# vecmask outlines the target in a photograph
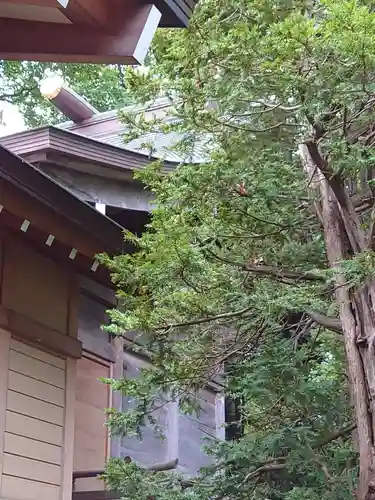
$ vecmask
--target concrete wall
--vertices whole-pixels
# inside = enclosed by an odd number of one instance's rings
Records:
[[[173,442],[177,437],[173,424],[174,420],[174,405],[160,401],[160,409],[152,414],[166,435],[166,440],[161,440],[155,434],[153,428],[149,425],[142,429],[143,438],[141,442],[138,438],[123,438],[121,441],[121,457],[129,456],[134,460],[139,463],[147,466],[156,463],[171,460],[176,458],[173,448]],[[146,362],[140,358],[124,351],[123,357],[124,369],[124,376],[127,378],[138,378],[140,374],[140,370],[148,365]],[[134,404],[131,398],[125,395],[122,399],[122,411],[131,408]]]
[[[190,415],[179,413],[178,440],[178,445],[179,467],[180,471],[189,475],[194,475],[198,473],[199,468],[212,464],[212,459],[204,453],[203,448],[207,444],[207,439],[218,438],[216,427],[216,396],[213,391],[205,390],[201,392],[199,402],[201,408],[198,415],[194,414]]]
[[[160,400],[160,408],[152,414],[163,432],[165,439],[161,440],[156,436],[152,425],[147,425],[143,431],[143,437],[142,442],[135,437],[121,439],[121,456],[129,456],[141,464],[146,465],[172,460],[178,458],[179,462],[177,471],[190,476],[196,475],[201,467],[209,465],[213,461],[205,453],[203,449],[207,438],[221,438],[220,426],[224,421],[218,425],[218,420],[224,416],[217,411],[217,406],[220,402],[213,391],[205,390],[200,392],[200,402],[201,410],[198,415],[186,415],[179,410],[177,402],[170,402],[166,404],[164,400]],[[124,375],[131,378],[139,376],[141,369],[147,366],[148,362],[133,353],[125,351],[123,356],[124,364]],[[123,409],[132,407],[132,400],[124,395],[123,400]]]

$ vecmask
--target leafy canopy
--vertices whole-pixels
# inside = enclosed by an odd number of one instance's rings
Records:
[[[100,111],[106,111],[130,104],[132,100],[124,84],[124,73],[129,70],[120,65],[114,66],[87,64],[75,64],[8,61],[2,60],[0,64],[0,100],[17,105],[25,120],[26,125],[32,127],[54,123],[65,119],[48,100],[40,94],[39,85],[42,79],[49,73],[56,73],[62,75],[65,82],[86,99]]]
[[[165,473],[147,474],[133,465],[113,461],[107,470],[109,484],[123,491],[124,498],[159,499],[352,499],[357,471],[357,458],[349,438],[353,427],[339,327],[333,320],[337,313],[333,295],[332,274],[327,268],[324,242],[315,195],[310,192],[315,180],[303,171],[297,146],[312,133],[329,157],[333,169],[352,183],[374,162],[367,149],[369,142],[350,139],[367,133],[373,114],[375,55],[375,15],[370,1],[235,0],[204,0],[199,4],[189,30],[157,33],[147,75],[128,74],[127,84],[141,101],[163,94],[172,97],[174,122],[163,126],[159,120],[145,122],[128,115],[122,117],[133,132],[157,129],[180,131],[182,140],[177,146],[184,156],[198,146],[207,160],[201,164],[182,163],[171,176],[164,176],[158,163],[139,176],[156,193],[157,203],[149,229],[141,238],[127,235],[138,251],[134,254],[102,259],[110,268],[118,288],[119,308],[111,313],[113,333],[136,330],[151,352],[152,365],[138,381],[110,381],[115,389],[138,397],[139,406],[124,414],[111,410],[108,421],[114,433],[125,434],[144,424],[161,391],[178,400],[185,411],[196,410],[198,390],[220,374],[222,392],[240,402],[240,415],[243,437],[231,442],[212,442],[210,449],[215,464],[194,481]],[[347,276],[353,281],[374,272],[370,255],[345,263]]]

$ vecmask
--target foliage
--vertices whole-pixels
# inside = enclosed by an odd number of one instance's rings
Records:
[[[84,97],[95,107],[100,111],[106,111],[120,107],[131,102],[131,97],[124,85],[124,76],[125,68],[120,65],[114,66],[87,64],[73,64],[6,61],[2,60],[0,64],[0,75],[1,79],[0,90],[0,100],[16,104],[23,115],[27,125],[32,127],[54,123],[63,119],[62,115],[40,94],[39,84],[48,72],[61,74],[66,82],[74,90]]]
[[[148,75],[129,74],[127,84],[140,99],[169,94],[173,103],[171,114],[177,119],[162,130],[181,132],[181,152],[200,147],[208,160],[198,165],[182,164],[166,178],[158,165],[140,175],[158,197],[150,229],[140,238],[128,235],[138,253],[101,259],[109,266],[118,289],[119,309],[112,312],[111,331],[121,335],[126,329],[139,331],[143,342],[148,342],[153,364],[137,382],[111,381],[114,388],[138,397],[139,405],[131,414],[110,413],[109,422],[117,433],[129,433],[131,425],[141,425],[143,413],[152,411],[159,392],[170,394],[192,409],[199,389],[220,373],[224,394],[241,400],[241,420],[245,430],[243,437],[233,442],[213,443],[210,451],[216,465],[194,480],[158,473],[149,475],[132,466],[114,462],[108,468],[108,483],[124,492],[124,498],[159,499],[282,499],[352,498],[355,489],[358,461],[348,438],[353,428],[341,338],[326,329],[336,312],[332,274],[328,269],[318,196],[314,190],[317,168],[305,176],[297,146],[311,139],[329,161],[331,186],[338,179],[352,197],[364,227],[371,224],[366,196],[371,198],[373,157],[367,150],[373,141],[373,119],[375,52],[375,18],[371,2],[348,0],[301,1],[295,0],[203,0],[188,31],[158,33],[155,41]],[[349,289],[373,274],[372,252],[336,264],[348,278]],[[163,127],[159,120],[146,122],[126,115],[124,121],[141,132]]]

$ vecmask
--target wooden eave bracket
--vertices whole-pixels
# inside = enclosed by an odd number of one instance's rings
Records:
[[[139,64],[143,63],[153,37],[161,19],[161,12],[153,5],[140,5],[130,12],[121,29],[115,35],[93,27],[74,24],[61,24],[0,18],[0,55],[1,59],[51,61],[62,62]]]

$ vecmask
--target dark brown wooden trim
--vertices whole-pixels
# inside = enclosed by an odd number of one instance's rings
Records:
[[[162,13],[162,17],[160,25],[162,27],[188,27],[189,18],[191,17],[194,5],[198,2],[195,0],[155,0],[155,5],[159,8]]]
[[[61,12],[74,24],[91,27],[108,34],[115,35],[123,33],[125,29],[130,30],[130,20],[134,19],[141,7],[143,2],[136,0],[128,0],[125,2],[122,0],[70,0],[66,8],[60,7]]]
[[[74,273],[70,273],[69,280],[69,289],[67,317],[67,332],[70,337],[77,338],[78,334],[78,307],[79,293],[78,276]]]
[[[104,356],[86,348],[86,346],[83,346],[82,354],[82,358],[83,357],[99,364],[108,368],[114,363],[115,359],[114,355],[110,357],[108,356],[104,357]]]
[[[48,350],[67,357],[77,359],[81,358],[82,352],[82,346],[81,342],[67,335],[64,335],[57,331],[47,327],[23,315],[2,306],[0,308],[0,327],[11,332],[15,336],[40,346]]]
[[[133,171],[139,170],[149,165],[155,160],[140,153],[128,151],[126,149],[104,143],[95,139],[53,126],[49,126],[15,134],[0,138],[0,143],[15,153],[20,155],[28,161],[45,161],[49,158],[53,162],[54,158],[50,156],[53,153],[68,156],[102,165],[114,169],[120,170],[124,176],[127,170],[131,175]],[[174,162],[164,161],[163,165],[166,172],[174,170],[178,164]],[[44,156],[41,158],[35,157],[35,153],[39,151]]]
[[[72,495],[72,500],[113,500],[122,498],[120,493],[112,492],[105,490],[100,490],[98,491],[89,491],[73,492]]]
[[[112,370],[112,377],[117,380],[122,378],[124,374],[123,339],[118,337],[114,339],[115,362],[114,362]],[[110,444],[110,453],[111,457],[121,458],[121,443],[120,439],[112,438]],[[122,396],[121,392],[117,391],[112,391],[112,407],[120,411],[121,411],[122,407]]]
[[[111,7],[114,8],[113,2],[110,0],[70,0],[66,8],[61,7],[60,9],[65,16],[73,23],[100,28],[111,27],[107,25],[111,20]]]
[[[83,63],[105,63],[138,64],[143,62],[146,52],[161,18],[160,12],[152,5],[138,4],[136,11],[123,18],[124,23],[122,31],[117,35],[108,34],[93,27],[89,27],[73,24],[64,24],[0,18],[0,31],[1,35],[0,54],[1,59],[29,60]]]
[[[74,272],[79,275],[85,275],[96,281],[104,286],[113,287],[110,278],[108,270],[103,266],[99,266],[95,272],[91,271],[92,260],[85,256],[78,253],[76,258],[72,260],[68,257],[71,247],[57,240],[55,240],[50,248],[45,243],[47,237],[46,233],[30,225],[30,227],[26,233],[20,231],[21,220],[18,217],[3,210],[0,217],[0,235],[3,234],[7,237],[11,237],[24,244],[28,245],[37,252],[56,263],[64,272],[69,273]]]
[[[62,85],[52,97],[47,96],[57,109],[65,116],[77,124],[83,121],[91,118],[95,114],[99,113],[88,101],[71,89]]]
[[[115,293],[113,289],[106,287],[100,284],[85,276],[79,276],[79,286],[83,292],[85,294],[91,297],[95,300],[98,300],[110,308],[117,305],[117,301]]]
[[[4,273],[5,253],[5,248],[4,233],[4,229],[3,227],[0,236],[0,304],[4,303],[3,302],[3,279]]]
[[[68,0],[65,1],[61,0],[7,0],[8,3],[15,4],[40,6],[41,7],[59,8],[64,4],[68,3],[70,1]]]
[[[104,251],[122,253],[127,251],[123,238],[122,227],[87,204],[79,199],[39,170],[6,149],[0,146],[0,178],[11,184],[3,187],[0,194],[2,199],[1,204],[10,211],[15,210],[15,214],[30,220],[41,228],[45,228],[57,237],[66,244],[70,244],[75,248],[80,249],[81,253],[90,257]],[[63,225],[64,218],[68,224]],[[48,211],[44,210],[47,205]]]
[[[106,350],[99,348],[91,343],[86,339],[82,339],[82,344],[85,355],[88,359],[91,359],[105,366],[109,366],[115,362],[115,356],[113,347],[108,341],[107,347],[109,348]]]

